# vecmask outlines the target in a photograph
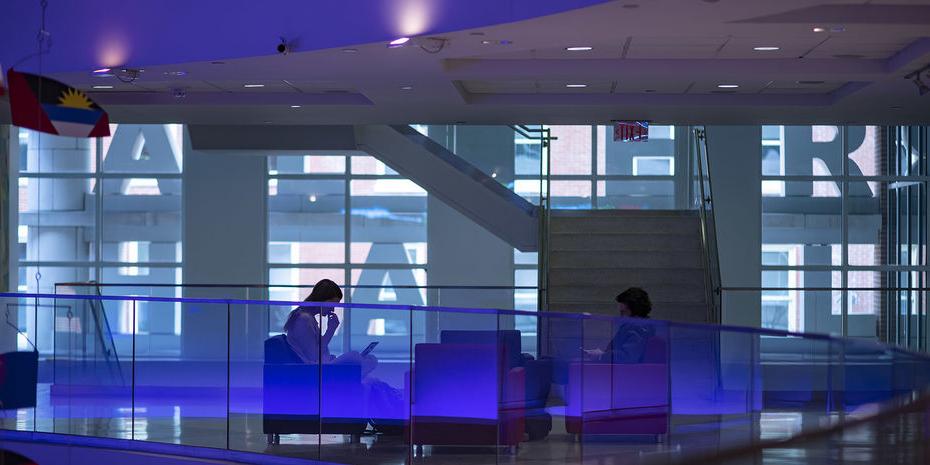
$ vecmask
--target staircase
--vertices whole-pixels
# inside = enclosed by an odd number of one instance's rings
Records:
[[[539,235],[539,208],[518,195],[446,148],[407,125],[372,125],[355,127],[355,139],[360,149],[374,156],[397,172],[416,183],[434,196],[514,247],[525,252],[537,251]]]
[[[706,266],[702,242],[700,219],[697,211],[553,210],[550,219],[548,300],[550,310],[616,315],[615,295],[629,287],[641,287],[649,293],[653,304],[652,318],[691,322],[708,322],[710,311]]]

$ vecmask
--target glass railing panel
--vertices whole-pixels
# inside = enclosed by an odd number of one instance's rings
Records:
[[[467,163],[475,170],[483,174],[485,179],[490,179],[512,191],[534,204],[538,206],[544,183],[540,181],[548,171],[546,164],[546,154],[548,150],[548,131],[541,125],[497,126],[459,125],[412,125],[419,132],[448,150]],[[588,147],[587,171],[591,171],[590,148]],[[590,140],[590,128],[587,133]]]
[[[49,357],[51,372],[47,393],[50,407],[51,432],[74,435],[128,439],[132,437],[133,401],[132,390],[133,354],[131,346],[115,345],[114,332],[124,329],[131,334],[135,311],[134,303],[129,300],[116,301],[79,296],[60,296],[39,300],[40,307],[49,305],[53,328],[53,350]],[[126,328],[114,327],[107,315],[123,317],[127,323]]]
[[[451,461],[467,460],[475,454],[489,454],[492,461],[497,447],[515,447],[523,438],[523,422],[519,397],[525,383],[525,375],[518,367],[521,360],[520,336],[514,331],[500,331],[499,316],[496,312],[438,312],[425,322],[426,330],[423,342],[414,344],[410,420],[410,440],[417,456],[439,457]]]
[[[227,448],[227,439],[229,338],[228,337],[230,315],[227,303],[202,300],[186,300],[175,307],[175,302],[163,302],[141,299],[136,301],[136,320],[147,311],[177,311],[185,329],[180,342],[180,354],[176,357],[143,356],[137,353],[135,360],[133,395],[135,412],[132,431],[133,439],[148,441],[219,448]],[[144,335],[136,330],[135,339],[139,339]]]
[[[5,297],[0,299],[6,321],[0,329],[0,339],[2,350],[0,358],[4,374],[0,391],[0,428],[19,431],[52,431],[53,412],[49,391],[51,380],[50,352],[40,353],[37,348],[51,348],[53,339],[54,302],[47,302],[27,298]]]
[[[580,391],[581,417],[568,419],[567,430],[580,434],[583,457],[586,463],[596,463],[606,460],[617,460],[635,463],[647,456],[654,457],[662,452],[670,430],[671,407],[669,393],[669,331],[665,322],[631,318],[616,318],[592,317],[583,320],[584,352],[577,369],[570,374],[568,388],[570,392]],[[577,395],[570,395],[571,403],[579,400]]]
[[[320,339],[310,337],[311,325],[309,313],[305,316],[295,313],[297,306],[285,304],[268,304],[260,302],[235,302],[230,304],[231,315],[235,315],[230,334],[230,351],[229,449],[280,454],[295,450],[311,459],[318,459],[323,434],[335,434],[331,427],[332,419],[321,415],[321,389],[328,386],[320,379],[329,375],[329,368],[320,363],[322,347]],[[281,322],[269,327],[269,314],[284,314]],[[345,389],[337,385],[333,389]]]
[[[581,463],[583,447],[580,440],[584,426],[584,401],[583,370],[585,343],[585,325],[583,319],[572,315],[540,314],[538,318],[539,339],[536,371],[543,374],[533,376],[532,383],[540,383],[526,394],[535,408],[528,410],[533,414],[527,420],[528,428],[532,428],[533,440],[562,444],[565,449],[561,452],[566,462]],[[542,380],[547,372],[551,373],[551,384],[547,387]]]
[[[410,408],[409,397],[412,366],[412,339],[423,339],[423,327],[416,322],[423,315],[416,315],[405,307],[366,308],[350,305],[343,307],[322,307],[324,340],[329,328],[336,328],[332,338],[342,340],[341,344],[330,344],[323,350],[324,358],[328,351],[331,361],[323,366],[320,403],[324,429],[320,447],[320,461],[343,463],[351,462],[353,456],[364,451],[367,457],[379,463],[403,463],[411,453],[408,439]]]
[[[673,178],[663,179],[654,177],[650,179],[610,179],[597,182],[597,209],[634,210],[676,210],[676,186]]]
[[[31,343],[40,349],[34,364],[37,380],[26,389],[36,400],[18,404],[10,396],[10,377],[0,378],[0,427],[6,429],[158,442],[298,457],[337,463],[358,463],[359,456],[380,463],[408,462],[416,457],[473,463],[531,460],[539,454],[574,463],[617,461],[636,463],[688,459],[786,440],[867,418],[914,400],[930,383],[930,362],[925,356],[862,340],[778,331],[575,314],[525,314],[504,310],[347,304],[317,304],[256,301],[62,295],[49,297],[4,294],[8,322],[30,338],[7,331],[0,342],[16,341],[19,354],[34,354]],[[185,325],[177,355],[141,351],[145,313],[176,312]],[[298,307],[309,313],[286,333],[296,341],[318,329],[308,348],[298,343],[299,354],[282,334],[284,323],[270,327],[272,311],[289,315]],[[98,304],[109,317],[113,342],[97,342],[105,332],[93,318]],[[42,353],[44,337],[52,341],[52,352]],[[120,341],[128,333],[130,346]]]

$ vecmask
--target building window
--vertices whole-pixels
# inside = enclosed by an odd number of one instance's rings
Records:
[[[392,170],[374,157],[352,153],[335,153],[324,155],[274,155],[268,157],[267,225],[269,297],[274,300],[303,300],[318,280],[332,279],[345,290],[345,302],[411,305],[426,305],[428,296],[426,291],[427,277],[427,194],[422,188]],[[345,311],[337,309],[342,322],[329,349],[336,351],[370,341],[370,335],[384,336],[378,348],[379,358],[406,357],[409,352],[410,336],[422,335],[424,328],[419,313],[412,328],[408,319],[371,311]],[[269,333],[280,333],[290,308],[279,308],[269,314]]]
[[[167,288],[161,293],[152,291],[150,284],[181,284],[181,189],[183,125],[112,124],[110,137],[97,139],[55,137],[17,128],[20,153],[18,204],[19,291],[48,293],[56,291],[56,283],[96,281],[107,284],[124,284],[117,290],[103,288],[105,292],[173,297],[180,297],[180,290]],[[108,327],[118,351],[129,350],[135,332],[138,357],[172,356],[179,353],[180,305],[143,306],[102,301]],[[43,345],[39,350],[48,354],[53,348]],[[86,287],[78,291],[96,293],[94,288]]]
[[[899,150],[908,141],[924,139],[900,137],[901,128],[883,128],[875,126],[763,126],[761,143],[762,205],[762,281],[767,290],[762,292],[762,326],[791,330],[827,333],[866,338],[887,337],[901,301],[910,308],[910,288],[923,286],[926,263],[922,251],[925,243],[926,200],[926,150]],[[882,131],[889,131],[887,139],[882,137]]]

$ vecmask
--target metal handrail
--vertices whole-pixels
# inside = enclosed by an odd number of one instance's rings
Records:
[[[312,287],[314,284],[282,284],[278,285],[264,284],[246,284],[224,283],[197,284],[187,283],[180,284],[164,283],[98,283],[92,282],[69,282],[55,283],[54,287],[173,287],[185,288],[189,287],[208,288],[303,288]],[[536,286],[476,286],[460,285],[456,286],[428,285],[421,286],[413,285],[341,285],[340,288],[359,289],[438,289],[467,290],[533,290],[540,289]]]
[[[825,287],[750,287],[733,286],[731,287],[721,287],[720,290],[724,292],[741,292],[764,291],[874,291],[878,292],[883,291],[930,291],[930,287],[913,287],[901,286],[879,287],[851,287],[847,286]]]
[[[705,279],[708,285],[707,290],[707,299],[710,306],[710,321],[720,323],[722,316],[721,282],[718,251],[716,245],[715,223],[709,167],[709,161],[706,151],[706,134],[703,128],[694,128],[692,132],[694,159],[697,166],[699,187],[698,191],[700,198],[698,208],[701,225],[702,247],[706,263],[705,272]],[[703,172],[706,165],[708,173]],[[707,186],[705,191],[705,181]]]

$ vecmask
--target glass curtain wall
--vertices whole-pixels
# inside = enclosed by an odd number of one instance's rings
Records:
[[[181,178],[183,155],[183,125],[144,125],[112,124],[111,137],[94,139],[61,137],[13,128],[13,133],[18,135],[18,291],[53,293],[56,283],[98,281],[113,283],[181,283]],[[136,333],[137,356],[175,355],[179,349],[180,319],[177,304],[158,311],[142,307],[134,319],[132,308],[126,303],[106,304],[99,325],[111,333],[117,347],[130,347],[132,332]],[[23,308],[17,321],[24,333],[31,336],[60,323],[51,321],[49,313],[41,322]],[[51,353],[52,340],[40,340],[40,353]]]
[[[400,175],[372,156],[358,153],[335,153],[322,155],[273,155],[268,157],[268,282],[271,287],[269,297],[274,300],[301,300],[308,296],[313,285],[322,278],[330,279],[341,286],[352,285],[345,297],[346,302],[421,305],[427,304],[427,290],[414,288],[427,285],[427,194],[422,188]],[[392,318],[357,310],[351,314],[351,321],[342,321],[333,340],[333,344],[363,348],[373,336],[380,340],[379,355],[390,357],[393,340],[400,346],[412,334],[411,322],[403,318]],[[282,330],[289,308],[270,313],[269,330],[274,335]],[[284,285],[299,285],[307,287],[274,287]],[[341,309],[336,312],[345,319]]]
[[[762,325],[769,328],[837,334],[866,338],[909,337],[918,327],[907,319],[890,321],[886,316],[901,311],[905,314],[923,312],[923,303],[917,288],[923,287],[925,278],[926,166],[925,131],[908,128],[887,128],[876,126],[763,126],[761,146],[762,194],[762,286]],[[903,286],[901,291],[886,290]]]

